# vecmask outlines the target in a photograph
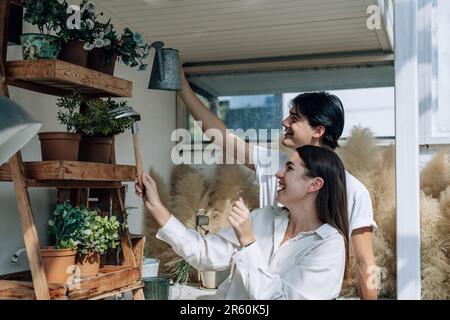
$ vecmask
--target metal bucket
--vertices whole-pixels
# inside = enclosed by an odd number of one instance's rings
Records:
[[[161,48],[165,44],[158,42],[151,45],[156,49],[151,75],[150,81],[148,89],[164,90],[175,91],[180,90],[180,70],[179,65],[180,61],[179,54],[178,50],[170,48]]]

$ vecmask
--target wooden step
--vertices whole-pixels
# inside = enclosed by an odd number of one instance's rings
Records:
[[[136,174],[136,167],[131,165],[121,165],[71,161],[42,161],[40,162],[24,162],[23,165],[25,176],[27,180],[27,186],[34,187],[47,187],[76,188],[118,188],[121,186],[116,182],[130,182],[134,181]],[[0,167],[0,181],[12,181],[11,172],[8,164],[5,164]]]
[[[8,61],[6,70],[7,78],[7,84],[37,92],[59,96],[71,95],[74,90],[78,90],[82,95],[92,97],[105,97],[109,96],[116,97],[132,97],[132,82],[83,67],[62,61],[58,60],[34,60]]]
[[[102,266],[98,275],[82,279],[77,283],[72,285],[53,283],[48,284],[51,299],[63,300],[100,299],[123,292],[135,290],[143,287],[140,277],[140,272],[138,267],[106,266]],[[9,280],[0,280],[0,300],[6,299],[9,300],[26,300],[35,299],[33,284],[31,281]]]

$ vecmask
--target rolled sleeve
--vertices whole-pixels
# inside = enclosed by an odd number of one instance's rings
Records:
[[[231,257],[236,249],[236,245],[224,238],[217,235],[210,235],[203,238],[199,233],[194,230],[188,229],[175,217],[172,215],[166,224],[158,230],[156,237],[172,246],[173,251],[181,256],[192,266],[201,271],[206,270],[217,271],[225,269],[229,266]]]

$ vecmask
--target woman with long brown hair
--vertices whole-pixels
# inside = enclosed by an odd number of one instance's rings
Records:
[[[240,198],[234,205],[228,218],[231,228],[223,229],[217,233],[203,237],[193,230],[189,230],[178,221],[162,204],[159,198],[155,183],[148,174],[144,173],[143,178],[145,193],[136,185],[136,194],[144,198],[145,206],[160,226],[156,237],[170,244],[174,251],[199,270],[224,270],[231,266],[230,276],[219,287],[214,297],[219,299],[333,299],[337,297],[341,289],[343,279],[347,272],[349,230],[347,212],[345,171],[342,162],[334,152],[328,149],[308,145],[299,148],[289,156],[289,160],[276,175],[279,183],[277,201],[285,207],[269,206],[250,212]]]

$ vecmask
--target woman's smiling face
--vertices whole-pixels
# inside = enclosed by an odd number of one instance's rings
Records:
[[[290,154],[289,159],[285,166],[278,171],[276,175],[278,179],[278,184],[277,201],[286,206],[290,203],[295,202],[302,199],[310,193],[318,191],[323,184],[323,179],[319,177],[307,177],[307,171],[302,160],[297,152],[295,151]],[[322,181],[318,181],[319,178]]]

